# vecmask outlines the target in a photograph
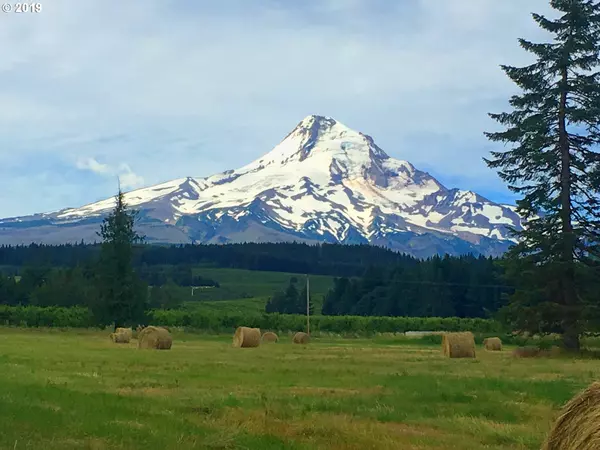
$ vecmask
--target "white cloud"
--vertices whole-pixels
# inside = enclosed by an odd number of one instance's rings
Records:
[[[113,173],[112,169],[106,164],[99,163],[96,159],[92,158],[86,158],[77,160],[76,167],[81,170],[88,170],[98,174],[104,175]]]
[[[131,169],[127,164],[120,164],[120,171],[118,174],[121,186],[126,189],[138,187],[142,186],[144,183],[144,178],[134,173]]]
[[[95,158],[81,158],[76,163],[76,167],[81,170],[87,170],[99,175],[106,177],[114,177],[114,179],[119,181],[122,188],[129,189],[139,187],[144,184],[144,178],[133,172],[128,164],[124,163],[119,164],[118,167],[111,167],[110,165],[98,162]]]
[[[501,63],[518,64],[528,60],[515,39],[540,37],[528,11],[547,11],[547,0],[514,0],[326,0],[250,2],[239,0],[185,2],[184,6],[158,0],[132,0],[110,9],[104,1],[53,0],[37,16],[0,16],[0,41],[4,43],[0,73],[0,166],[20,165],[34,175],[42,160],[76,161],[81,154],[96,155],[98,161],[128,161],[150,184],[186,176],[202,176],[243,165],[269,151],[303,117],[312,113],[329,115],[372,136],[389,155],[436,168],[466,189],[482,186],[501,191],[505,188],[481,160],[491,148],[481,133],[494,126],[486,112],[502,110],[514,89],[499,68]],[[14,208],[0,192],[0,216],[47,210],[43,197],[26,188],[21,206]],[[85,185],[91,200],[111,196],[114,190],[111,184]],[[121,175],[140,185],[140,177],[124,169]],[[64,183],[86,182],[75,175]],[[74,194],[69,204],[81,199]]]

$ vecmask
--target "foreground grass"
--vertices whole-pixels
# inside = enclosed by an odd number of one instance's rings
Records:
[[[113,345],[104,333],[88,331],[43,331],[0,328],[0,449],[366,449],[537,449],[562,403],[600,375],[596,360],[554,359],[512,360],[508,351],[490,354],[479,350],[476,360],[444,360],[436,346],[419,346],[401,339],[350,340],[316,339],[308,346],[293,346],[286,335],[280,343],[252,349],[231,349],[230,338],[176,334],[172,351],[138,351],[134,345]]]

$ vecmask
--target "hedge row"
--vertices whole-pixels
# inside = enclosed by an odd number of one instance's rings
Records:
[[[310,321],[311,331],[338,333],[366,334],[413,331],[472,331],[476,333],[491,333],[503,331],[501,325],[496,321],[485,319],[398,317],[325,316],[313,316]],[[247,315],[235,313],[220,313],[196,311],[191,312],[176,310],[154,310],[149,313],[148,322],[164,326],[183,327],[218,332],[230,332],[241,325],[282,332],[287,331],[304,330],[306,325],[306,317],[299,315],[267,314],[257,315]],[[23,306],[0,306],[0,324],[16,326],[35,327],[60,327],[85,328],[93,326],[93,318],[88,309],[80,307],[71,308]]]
[[[465,331],[469,330],[478,333],[490,333],[503,331],[501,325],[496,321],[485,319],[398,317],[327,316],[312,316],[310,320],[311,331],[338,333],[367,334],[412,331]],[[240,325],[260,328],[265,330],[284,331],[304,330],[306,326],[306,317],[299,315],[269,314],[257,315],[249,315],[230,313],[218,313],[155,310],[151,313],[153,322],[167,326],[180,326],[203,330],[222,331],[230,332]]]
[[[15,326],[32,327],[48,327],[71,328],[87,328],[93,326],[93,318],[89,310],[83,307],[74,307],[70,308],[60,307],[11,306],[0,305],[0,324]]]

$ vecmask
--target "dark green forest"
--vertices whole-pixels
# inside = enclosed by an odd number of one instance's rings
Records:
[[[293,243],[246,243],[242,244],[212,245],[207,244],[162,246],[152,245],[136,245],[133,262],[135,267],[163,265],[207,265],[213,267],[340,276],[360,276],[369,265],[390,265],[412,261],[416,261],[415,258],[380,247],[365,245],[349,245],[332,244],[312,245]],[[28,246],[0,246],[0,266],[8,270],[30,265],[46,265],[54,267],[73,267],[89,262],[100,254],[100,245],[87,245],[83,244],[51,246],[33,244]]]
[[[496,259],[468,255],[459,257],[437,257],[421,260],[376,247],[331,245],[311,246],[300,244],[237,244],[220,246],[212,245],[157,247],[141,245],[135,248],[135,270],[141,280],[149,287],[148,302],[150,308],[178,309],[183,301],[177,298],[175,286],[212,286],[218,290],[220,282],[202,276],[202,267],[240,268],[265,271],[318,273],[336,276],[331,290],[324,298],[322,311],[315,311],[311,303],[311,313],[332,315],[443,317],[489,317],[505,304],[504,295],[512,291],[503,280],[501,267]],[[43,246],[32,245],[25,247],[0,247],[0,303],[10,305],[57,306],[93,306],[98,294],[97,261],[99,250],[97,246],[83,245]],[[306,314],[306,293],[303,279],[294,280],[274,293],[266,306],[266,312]]]
[[[322,311],[322,315],[394,316],[417,317],[489,317],[506,304],[507,295],[515,290],[502,283],[502,272],[497,260],[489,258],[468,256],[458,257],[442,257],[436,256],[425,260],[408,261],[388,266],[368,266],[361,277],[343,277],[335,278],[333,287],[324,298]],[[299,285],[292,277],[287,288],[274,294],[265,307],[266,312],[275,312],[291,314],[302,314],[306,312],[306,291],[303,279]]]

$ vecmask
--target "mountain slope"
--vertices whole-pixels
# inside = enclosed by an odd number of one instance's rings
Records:
[[[231,170],[205,178],[184,178],[127,193],[126,202],[142,211],[140,227],[152,243],[207,242],[220,243],[250,241],[265,242],[287,241],[361,243],[380,245],[422,256],[438,253],[467,253],[498,254],[506,250],[511,242],[507,226],[520,227],[519,217],[511,207],[494,203],[473,192],[446,188],[430,175],[417,169],[408,162],[391,158],[368,136],[352,130],[329,117],[308,116],[270,152],[259,159],[237,170]],[[97,239],[95,232],[103,215],[112,208],[114,199],[109,199],[79,208],[0,221],[0,243],[59,242]]]

